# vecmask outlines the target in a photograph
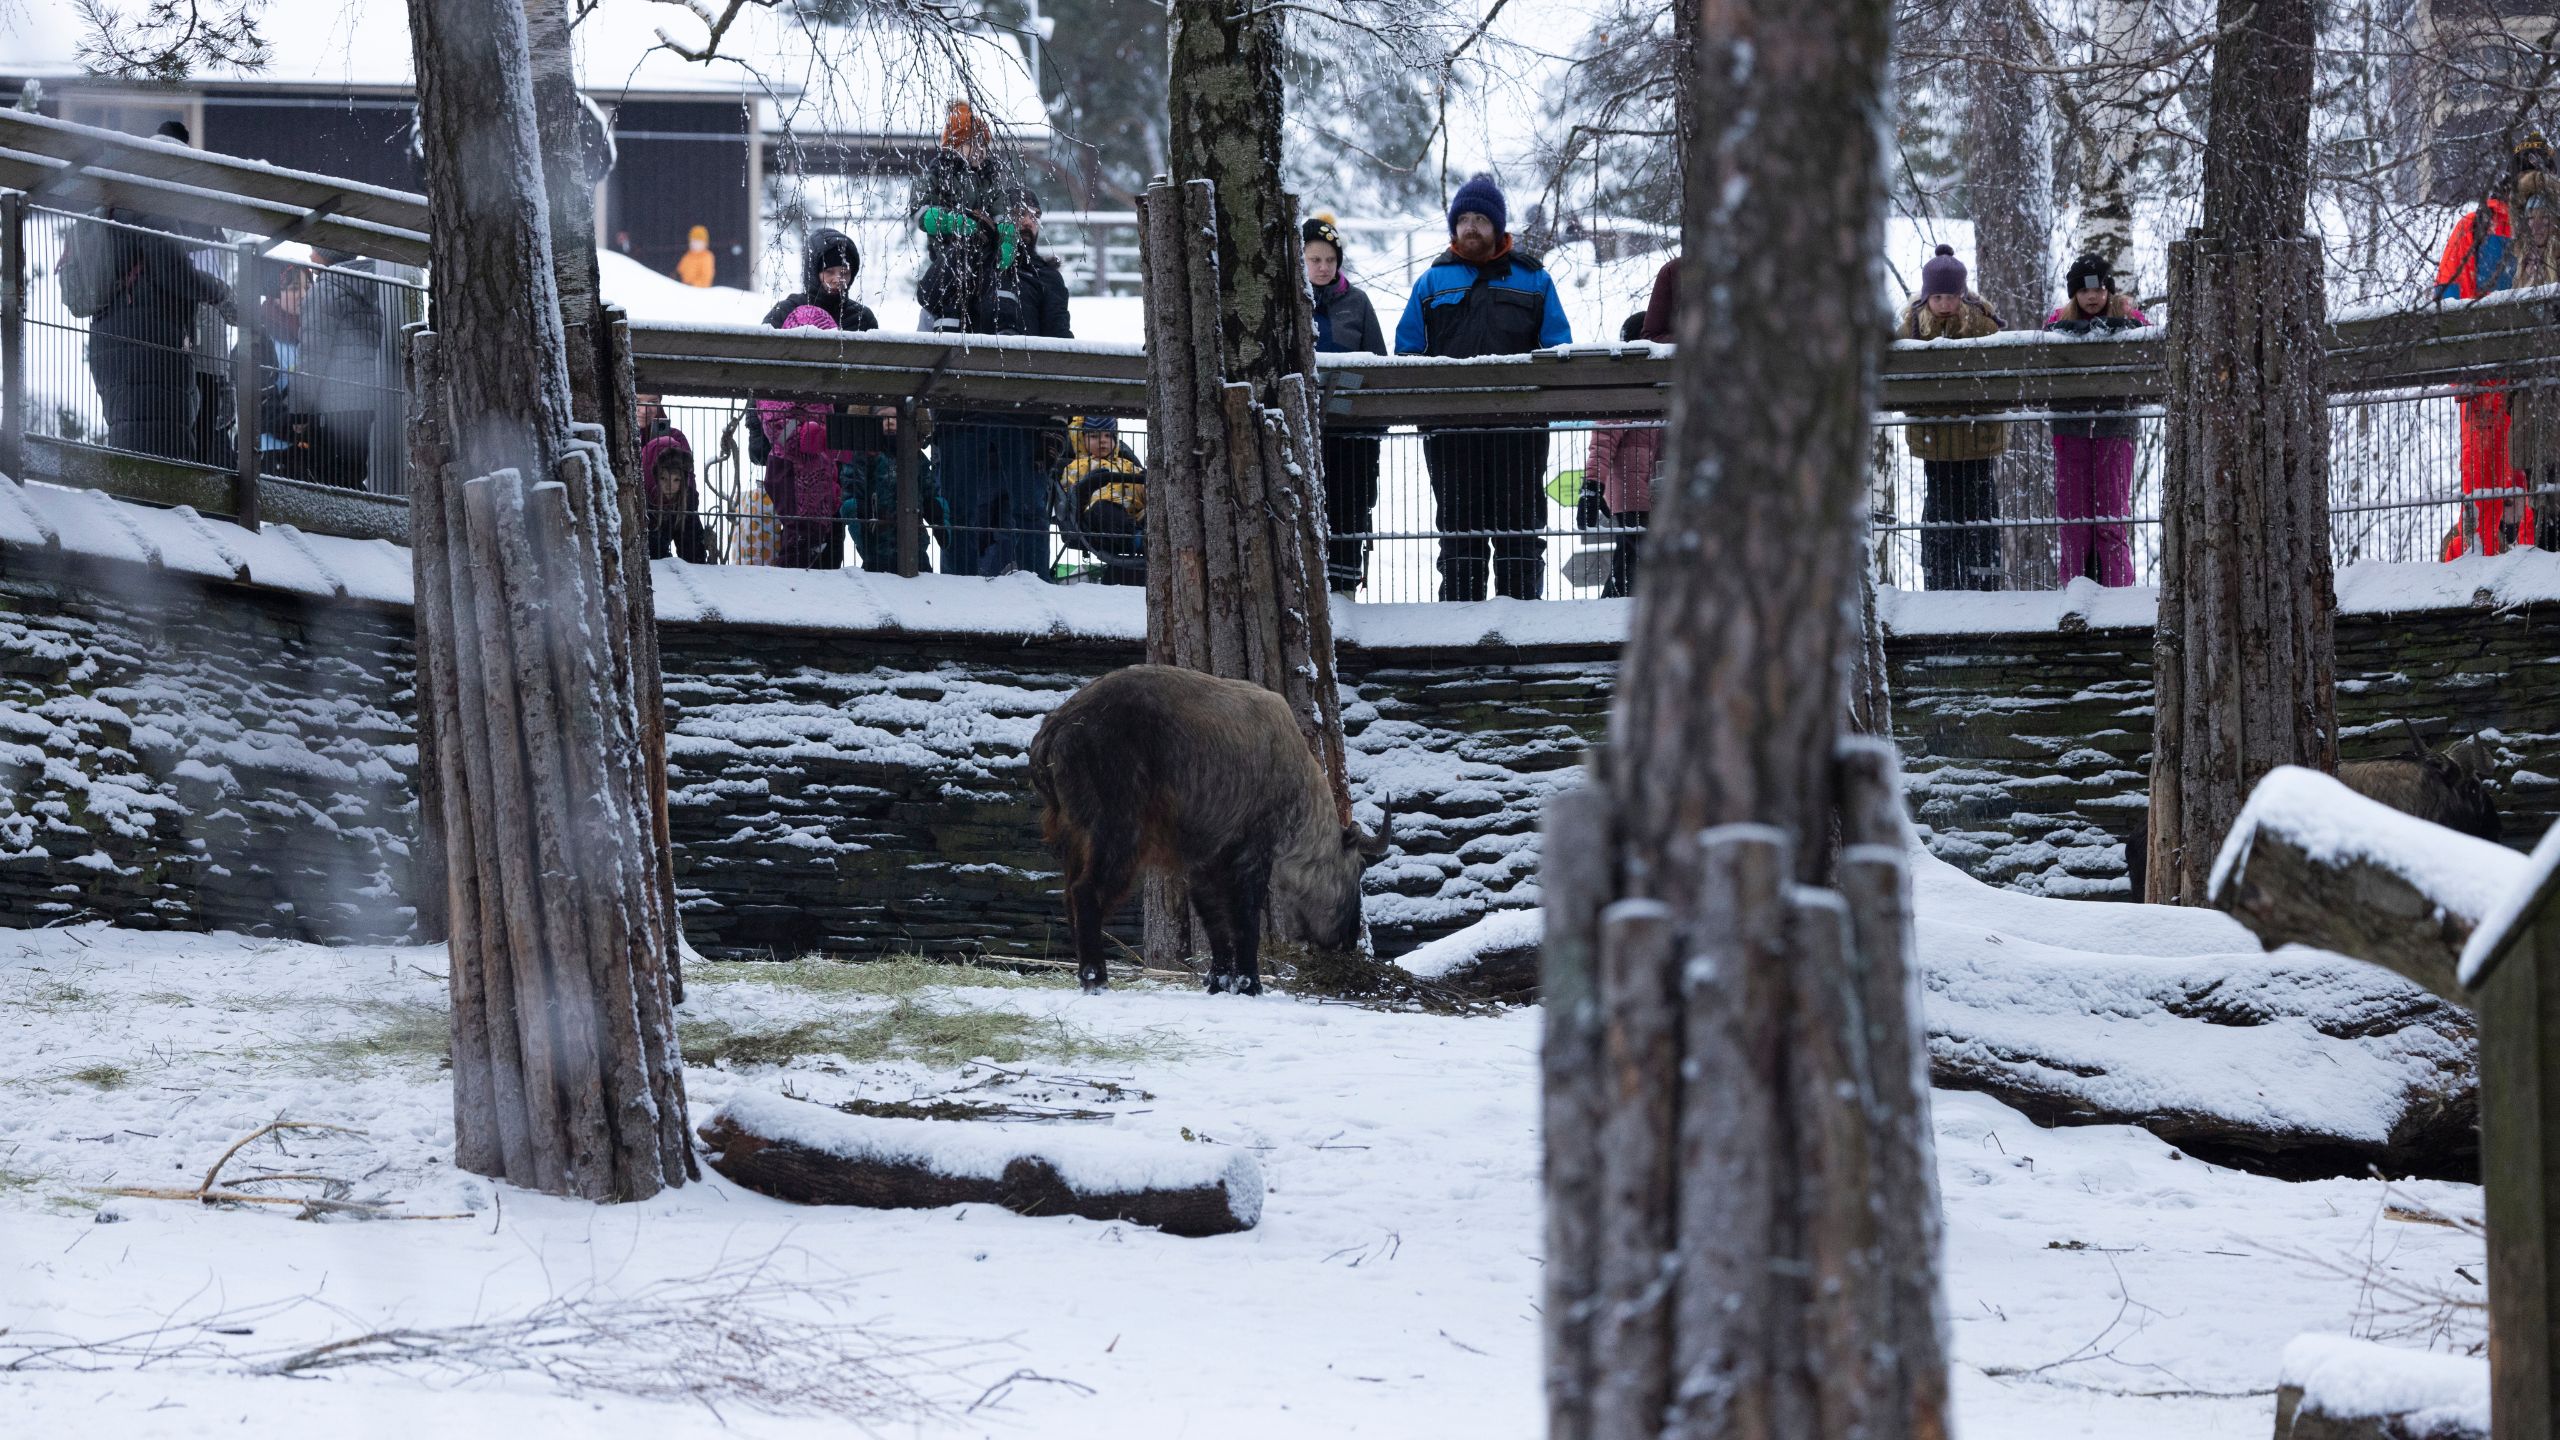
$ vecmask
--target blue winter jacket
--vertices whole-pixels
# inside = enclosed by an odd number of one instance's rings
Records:
[[[1479,268],[1445,251],[1416,283],[1396,332],[1395,352],[1458,358],[1523,353],[1539,348],[1572,344],[1571,329],[1550,276],[1535,259],[1509,252]]]

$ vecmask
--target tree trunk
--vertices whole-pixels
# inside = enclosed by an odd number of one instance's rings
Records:
[[[2323,359],[2324,273],[2320,242],[2304,235],[2313,33],[2313,0],[2225,0],[2214,60],[2216,76],[2249,76],[2249,83],[2213,86],[2205,170],[2203,225],[2170,252],[2170,419],[2155,669],[2157,689],[2147,898],[2156,903],[2205,904],[2209,869],[2250,788],[2278,764],[2335,771],[2334,618]]]
[[[1326,533],[1310,298],[1303,277],[1294,200],[1280,184],[1281,42],[1275,13],[1176,0],[1168,33],[1173,180],[1150,186],[1140,205],[1152,445],[1146,540],[1150,660],[1257,682],[1286,699],[1331,782],[1342,824],[1352,819],[1324,567]],[[1144,889],[1147,964],[1176,969],[1200,949],[1201,935],[1176,887],[1152,880]]]
[[[1986,57],[1968,71],[1966,196],[1975,227],[1974,282],[2008,329],[2034,329],[2041,323],[2050,289],[2053,183],[2050,111],[2043,80],[1991,60],[2023,64],[2034,59],[2019,0],[1988,0],[1965,22],[1969,48]],[[1994,484],[2000,516],[2005,519],[2051,519],[2054,515],[2052,463],[2047,428],[2038,422],[2011,425],[2008,448],[1995,465]],[[1999,532],[2009,588],[2041,591],[2057,585],[2054,529],[2018,528]]]
[[[1277,11],[1214,0],[1174,0],[1170,7],[1168,76],[1172,177],[1210,180],[1219,217],[1216,256],[1223,308],[1221,341],[1226,361],[1225,379],[1250,384],[1261,404],[1276,404],[1275,384],[1285,373],[1313,374],[1312,321],[1302,275],[1294,198],[1281,185],[1284,46]]]
[[[1589,766],[1593,788],[1557,798],[1550,812],[1546,859],[1547,1337],[1550,1433],[1562,1440],[1664,1435],[1942,1437],[1947,1433],[1945,1335],[1900,800],[1889,750],[1848,740],[1871,416],[1889,0],[1738,0],[1701,9],[1695,70],[1697,128],[1686,166],[1685,284],[1654,565],[1638,598],[1605,752]],[[1709,304],[1709,298],[1787,295],[1790,305]],[[1789,196],[1787,205],[1729,205],[1735,193]]]
[[[418,0],[410,9],[440,328],[413,341],[413,416],[434,469],[419,475],[412,509],[422,675],[434,721],[423,730],[443,812],[451,941],[457,1163],[531,1188],[601,1199],[641,1199],[694,1174],[666,967],[668,914],[652,869],[624,517],[601,445],[575,440],[545,197],[532,181],[540,172],[524,14],[512,0]]]
[[[2098,256],[2116,270],[2122,285],[2132,244],[2135,172],[2149,123],[2141,102],[2141,89],[2151,48],[2152,0],[2096,0],[2092,14],[2095,60],[2110,67],[2095,74],[2081,103],[2080,210],[2074,254]]]
[[[599,274],[594,238],[596,181],[583,144],[583,109],[575,77],[569,0],[522,0],[533,83],[534,107],[549,216],[552,256],[560,303],[566,361],[576,419],[599,424],[605,395],[598,363]]]

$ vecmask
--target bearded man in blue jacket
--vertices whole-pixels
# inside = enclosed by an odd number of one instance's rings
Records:
[[[1537,260],[1514,251],[1504,195],[1490,175],[1478,175],[1461,185],[1449,205],[1450,248],[1419,278],[1396,332],[1396,353],[1459,358],[1512,354],[1572,343],[1572,333],[1551,279]],[[1546,507],[1544,487],[1550,437],[1543,426],[1529,430],[1426,430],[1422,441],[1436,507],[1436,529],[1460,535],[1440,541],[1441,600],[1485,599],[1489,560],[1494,589],[1505,597],[1536,599],[1543,591]]]

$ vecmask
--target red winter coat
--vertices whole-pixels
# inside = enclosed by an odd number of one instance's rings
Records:
[[[1651,511],[1651,489],[1659,464],[1663,430],[1659,424],[1605,424],[1594,431],[1585,473],[1599,482],[1604,502],[1613,515]]]

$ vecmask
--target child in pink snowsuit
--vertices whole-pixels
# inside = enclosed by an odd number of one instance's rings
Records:
[[[2112,587],[2135,584],[2130,525],[2117,518],[2130,515],[2138,422],[2130,416],[2104,414],[2055,420],[2050,427],[2055,458],[2059,576],[2066,583],[2087,573],[2094,548],[2099,583]],[[2046,330],[2083,335],[2101,335],[2148,325],[2147,317],[2116,289],[2110,266],[2097,256],[2082,256],[2067,271],[2065,302],[2045,318]],[[2087,523],[2100,517],[2114,518],[2114,523]]]
[[[819,403],[767,399],[756,402],[759,422],[772,446],[762,487],[781,523],[773,564],[791,568],[836,568],[842,565],[838,520],[841,502],[840,468],[854,453],[826,447],[828,406]],[[783,328],[837,329],[832,316],[816,305],[804,305],[791,312]]]

